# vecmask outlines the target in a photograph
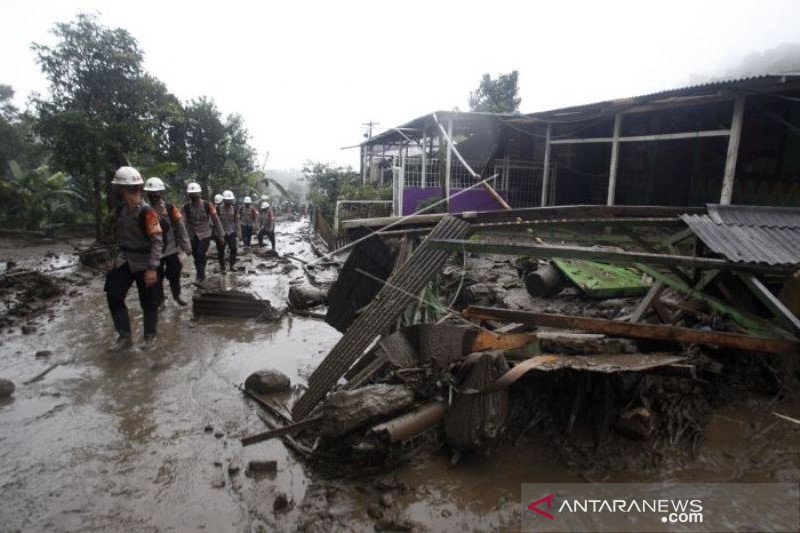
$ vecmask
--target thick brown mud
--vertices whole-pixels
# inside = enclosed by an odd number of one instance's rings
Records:
[[[49,311],[2,329],[0,349],[0,377],[13,380],[18,387],[12,398],[0,400],[0,516],[4,531],[166,530],[251,531],[334,530],[373,531],[376,526],[438,531],[518,529],[521,482],[606,481],[800,481],[799,427],[772,416],[774,410],[798,418],[800,404],[749,394],[740,395],[713,410],[695,456],[678,451],[648,468],[631,469],[618,448],[600,448],[603,461],[573,460],[570,446],[557,447],[537,432],[518,441],[509,441],[489,456],[470,455],[453,465],[445,449],[420,456],[401,468],[377,477],[322,478],[306,467],[276,439],[242,449],[239,438],[266,429],[253,404],[236,389],[252,371],[271,366],[287,374],[294,383],[303,382],[341,335],[320,320],[287,316],[277,323],[207,317],[193,320],[191,310],[170,303],[161,318],[157,349],[110,355],[107,350],[114,337],[102,289],[102,275],[94,273],[82,287],[68,265],[75,259],[62,251],[52,260],[63,278],[64,294],[53,301]],[[283,308],[290,282],[307,278],[302,268],[272,267],[252,252],[240,263],[248,269],[235,275],[253,291]],[[304,238],[305,222],[289,222],[278,226],[279,250],[310,261],[315,257]],[[14,249],[13,245],[1,251],[0,258],[31,266],[40,265],[44,248]],[[250,460],[276,460],[278,472],[244,474]],[[141,318],[134,290],[128,300],[135,330],[141,334]],[[56,367],[39,380],[23,384],[58,362]],[[23,335],[23,324],[35,325],[36,330]],[[183,259],[186,270],[193,273],[190,259]],[[192,276],[183,280],[190,295]]]

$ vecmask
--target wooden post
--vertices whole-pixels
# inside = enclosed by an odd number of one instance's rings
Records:
[[[615,199],[616,184],[619,152],[619,140],[621,129],[622,115],[618,113],[615,116],[613,129],[609,175],[607,205],[614,205]]]
[[[731,202],[734,184],[734,178],[736,167],[744,114],[746,97],[742,95],[736,97],[734,104],[728,145],[720,200],[720,204],[729,205]]]
[[[547,123],[544,155],[542,183],[541,206],[544,207],[548,205],[550,169],[551,136],[552,123]]]
[[[445,177],[445,196],[447,199],[446,204],[447,212],[451,213],[450,204],[450,196],[451,174],[452,150],[453,128],[453,118],[449,116],[447,126],[447,134],[451,142],[447,142]]]
[[[422,141],[421,162],[421,180],[420,184],[421,188],[426,188],[426,161],[427,139],[427,132],[423,131]]]

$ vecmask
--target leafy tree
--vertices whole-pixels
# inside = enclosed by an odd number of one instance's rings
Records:
[[[29,172],[24,172],[16,162],[12,161],[9,166],[11,170],[9,179],[0,181],[0,189],[5,194],[13,194],[13,201],[8,203],[3,213],[8,220],[13,220],[17,226],[30,230],[35,230],[44,228],[60,222],[74,222],[72,205],[76,201],[80,201],[82,197],[69,188],[68,177],[62,172],[52,172],[45,164]]]
[[[102,222],[105,205],[103,195],[108,193],[111,178],[115,169],[157,149],[159,145],[153,133],[161,127],[162,112],[158,105],[170,99],[163,84],[145,72],[143,66],[143,53],[134,37],[124,29],[102,26],[93,15],[80,14],[73,22],[56,24],[53,31],[59,41],[53,46],[34,43],[32,47],[38,62],[49,83],[49,98],[34,98],[39,117],[37,131],[52,152],[52,165],[69,173],[84,193],[90,193],[97,240],[103,237]]]
[[[390,187],[382,188],[376,188],[372,186],[363,186],[359,174],[350,167],[338,167],[319,162],[308,162],[303,170],[308,186],[307,199],[312,202],[327,219],[331,220],[334,214],[336,202],[340,200],[364,200],[391,199],[391,191]]]
[[[484,74],[476,91],[470,92],[469,103],[471,111],[499,113],[518,113],[521,100],[519,96],[518,77],[518,71],[515,70],[508,74],[500,74],[496,79],[492,79],[489,73]]]

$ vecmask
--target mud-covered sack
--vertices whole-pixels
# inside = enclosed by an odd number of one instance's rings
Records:
[[[372,422],[376,422],[391,415],[408,409],[414,402],[414,395],[411,389],[402,385],[375,384],[366,386],[350,391],[339,391],[329,394],[323,409],[324,418],[320,430],[320,435],[326,438],[332,439]]]
[[[459,373],[456,377],[456,387],[459,392],[454,393],[452,404],[445,416],[444,428],[446,441],[452,448],[463,451],[483,451],[489,449],[504,436],[508,414],[509,397],[507,387],[496,392],[480,393],[510,369],[502,351],[488,351],[470,355],[467,360],[472,360],[471,364],[460,369]]]

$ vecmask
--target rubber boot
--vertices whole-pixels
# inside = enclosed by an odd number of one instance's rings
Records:
[[[148,350],[153,347],[157,332],[158,314],[158,310],[153,311],[144,311],[143,315],[144,327],[144,341],[142,347],[143,350]]]
[[[181,298],[181,288],[179,284],[176,286],[171,287],[173,297],[174,301],[183,307],[189,304]]]

